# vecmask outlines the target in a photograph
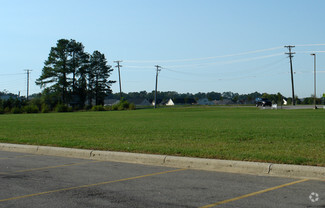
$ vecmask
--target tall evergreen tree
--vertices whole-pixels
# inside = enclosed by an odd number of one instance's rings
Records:
[[[49,87],[53,91],[59,92],[61,99],[62,103],[67,103],[68,99],[68,89],[70,85],[70,79],[68,78],[69,72],[68,62],[69,52],[68,50],[69,40],[63,39],[59,39],[56,47],[52,47],[48,58],[45,62],[45,66],[43,68],[41,76],[36,80],[36,84],[41,86],[41,88],[46,87],[47,84],[53,84]]]
[[[68,61],[69,69],[69,71],[72,75],[72,91],[74,94],[77,88],[76,83],[76,77],[79,72],[80,68],[82,68],[87,61],[87,56],[85,55],[84,48],[83,44],[75,41],[76,40],[70,40],[69,44],[68,45],[68,50],[70,58]]]
[[[113,70],[111,66],[107,65],[107,61],[104,54],[102,54],[98,51],[94,51],[91,57],[90,58],[90,70],[88,75],[89,85],[90,90],[92,91],[96,101],[96,105],[103,105],[105,96],[111,93],[111,87],[112,83],[115,83],[115,81],[111,81],[107,79],[111,76],[110,75]]]
[[[96,104],[103,104],[106,95],[111,92],[110,85],[115,82],[107,80],[113,70],[107,63],[105,56],[96,50],[92,56],[84,52],[84,48],[83,44],[72,40],[60,39],[57,43],[56,47],[52,47],[48,58],[45,62],[45,66],[43,68],[41,76],[37,79],[36,84],[41,86],[41,88],[45,88],[44,93],[53,94],[59,98],[59,100],[65,104],[74,104],[83,107],[88,97],[90,105],[92,99],[96,97]],[[48,98],[54,96],[45,96]]]

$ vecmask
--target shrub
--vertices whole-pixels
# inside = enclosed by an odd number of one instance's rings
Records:
[[[22,113],[22,110],[20,108],[16,107],[15,107],[13,108],[12,108],[11,112],[14,114],[18,114]]]
[[[87,110],[91,110],[92,109],[92,105],[86,105],[85,108]]]
[[[4,114],[4,110],[1,106],[0,109],[0,114]]]
[[[45,113],[49,113],[50,111],[50,109],[48,105],[44,104],[43,104],[41,109],[43,110],[40,112]]]
[[[105,111],[104,107],[101,105],[97,105],[92,107],[92,111]]]
[[[55,109],[56,112],[72,112],[72,108],[67,106],[67,105],[62,104],[58,104]]]
[[[118,104],[114,105],[110,108],[114,111],[117,110],[118,110]]]
[[[111,111],[112,110],[112,106],[106,106],[103,108],[107,111]]]
[[[132,103],[130,103],[129,108],[129,110],[135,110],[136,108],[134,104]]]
[[[112,110],[134,110],[135,108],[135,106],[132,102],[131,105],[128,101],[124,100],[122,100],[117,104],[112,106]]]
[[[29,105],[24,107],[24,112],[29,113],[38,113],[39,111],[39,109],[37,105]]]
[[[6,107],[4,110],[5,113],[10,113],[11,111],[10,107]]]

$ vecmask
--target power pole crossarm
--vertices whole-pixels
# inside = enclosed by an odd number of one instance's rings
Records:
[[[157,65],[155,65],[156,69],[156,78],[155,93],[155,102],[154,100],[155,104],[154,102],[154,108],[156,108],[157,104],[157,93],[158,79],[158,75],[161,70],[161,66]]]
[[[294,89],[294,86],[293,73],[292,61],[293,55],[291,55],[296,53],[292,52],[291,53],[291,48],[293,48],[296,46],[289,45],[284,47],[288,48],[289,52],[284,54],[288,54],[290,59],[290,64],[291,76],[292,92],[292,104],[295,105]]]

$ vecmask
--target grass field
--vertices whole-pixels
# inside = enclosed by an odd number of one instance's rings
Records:
[[[161,154],[252,161],[325,166],[325,110],[263,110],[255,108],[199,107],[183,107],[181,108],[147,109],[131,111],[110,112],[90,112],[35,114],[20,114],[0,115],[0,142],[44,145],[106,150]]]

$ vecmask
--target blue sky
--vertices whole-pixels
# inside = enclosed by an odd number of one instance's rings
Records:
[[[293,50],[296,54],[293,59],[295,92],[300,98],[313,95],[313,57],[309,54],[317,50],[317,96],[321,96],[325,91],[325,17],[324,13],[325,1],[319,0],[274,0],[270,1],[252,0],[159,0],[123,0],[119,1],[103,0],[88,1],[84,0],[46,1],[38,0],[20,1],[16,0],[8,1],[0,0],[0,23],[1,27],[0,40],[0,91],[7,90],[11,92],[26,95],[26,75],[23,69],[31,69],[30,94],[42,91],[34,82],[40,75],[51,48],[56,45],[57,40],[62,38],[75,40],[82,43],[88,53],[98,50],[106,55],[109,64],[115,67],[114,60],[123,60],[121,72],[122,88],[123,92],[152,91],[155,86],[155,64],[163,67],[159,75],[158,91],[197,92],[218,92],[231,91],[241,93],[261,92],[274,93],[280,92],[286,96],[291,96],[291,86],[289,60],[284,53],[288,51],[284,45],[296,45]],[[111,75],[112,80],[118,80],[117,69]],[[119,91],[118,82],[111,87],[115,93]]]

